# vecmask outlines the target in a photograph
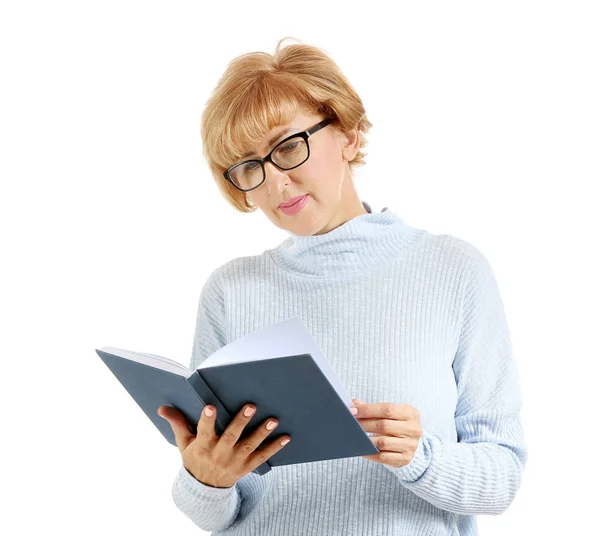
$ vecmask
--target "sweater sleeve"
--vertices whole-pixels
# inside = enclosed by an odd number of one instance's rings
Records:
[[[207,531],[221,530],[231,525],[237,518],[243,498],[238,483],[229,488],[217,488],[204,484],[196,479],[185,467],[182,462],[172,487],[172,497],[177,507],[202,530]],[[221,281],[222,267],[218,267],[208,278],[201,292],[199,300],[190,366],[192,370],[198,367],[202,361],[226,344],[224,299]]]
[[[458,344],[452,366],[457,386],[457,403],[455,411],[457,442],[450,441],[424,430],[416,451],[410,463],[399,468],[387,465],[405,487],[437,507],[454,513],[471,515],[488,514],[495,515],[503,513],[512,502],[520,486],[522,475],[527,459],[527,449],[519,413],[522,405],[522,398],[516,366],[513,357],[509,330],[498,286],[490,264],[480,251],[469,244],[472,253],[469,257],[464,288],[462,326]]]

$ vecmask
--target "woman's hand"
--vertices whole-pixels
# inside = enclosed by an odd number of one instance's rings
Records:
[[[400,467],[408,464],[412,459],[417,448],[419,440],[423,432],[420,422],[420,412],[412,406],[405,404],[394,404],[386,402],[371,404],[367,404],[353,397],[358,412],[355,416],[363,429],[367,432],[376,432],[371,438],[375,446],[381,451],[377,454],[360,456],[366,459],[395,467]]]
[[[284,447],[280,442],[290,436],[281,436],[257,451],[256,449],[278,424],[277,419],[271,418],[251,434],[238,443],[243,430],[254,414],[255,406],[250,404],[243,407],[220,437],[215,433],[216,409],[213,405],[205,407],[198,422],[197,435],[191,433],[184,415],[175,408],[163,405],[158,408],[157,413],[168,421],[174,433],[177,445],[181,453],[184,467],[199,481],[212,487],[225,488],[234,486],[237,481],[263,463]],[[271,430],[265,427],[271,422],[275,423]],[[248,416],[244,413],[249,407],[253,410]]]

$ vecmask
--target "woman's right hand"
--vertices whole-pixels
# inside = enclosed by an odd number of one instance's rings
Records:
[[[256,449],[272,431],[265,426],[274,421],[276,427],[278,423],[277,419],[271,418],[251,434],[238,443],[243,430],[254,414],[255,406],[251,404],[246,404],[219,437],[215,431],[216,409],[213,405],[205,407],[198,422],[196,435],[192,434],[184,416],[180,411],[173,407],[163,405],[157,409],[157,413],[168,421],[174,433],[176,442],[181,454],[184,467],[199,481],[207,485],[218,488],[228,488],[234,486],[237,481],[266,461],[283,447],[280,442],[290,437],[285,435],[278,438],[257,451]],[[249,416],[244,413],[249,407],[253,410]],[[207,410],[212,410],[212,415],[207,415]]]

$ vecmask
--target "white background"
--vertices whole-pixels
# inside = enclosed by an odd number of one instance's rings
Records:
[[[3,2],[0,11],[0,173],[2,352],[2,487],[4,496],[0,532],[7,534],[202,534],[171,502],[171,485],[181,462],[177,449],[166,443],[94,352],[105,345],[159,354],[189,364],[199,292],[210,271],[233,257],[258,254],[288,237],[261,213],[237,214],[221,197],[201,156],[199,125],[202,108],[230,59],[254,50],[273,53],[278,39],[289,36],[324,49],[338,63],[363,100],[371,123],[366,166],[357,171],[357,190],[378,211],[386,205],[413,226],[466,239],[482,250],[493,267],[504,300],[524,395],[523,419],[530,453],[519,495],[503,515],[478,517],[481,535],[589,534],[597,524],[598,455],[599,263],[598,183],[600,178],[600,22],[596,2],[550,1],[367,3],[335,2],[120,2]]]

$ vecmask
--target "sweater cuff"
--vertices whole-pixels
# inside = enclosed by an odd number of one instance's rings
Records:
[[[384,464],[387,468],[397,476],[401,480],[407,482],[413,482],[420,478],[431,462],[432,452],[430,444],[431,436],[424,430],[419,440],[418,445],[413,457],[409,463],[400,467],[395,467],[390,465]]]
[[[229,497],[237,492],[235,485],[228,488],[219,488],[207,485],[196,479],[187,469],[182,462],[180,470],[181,483],[182,483],[184,489],[195,496],[195,497],[204,501],[226,501]]]

